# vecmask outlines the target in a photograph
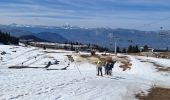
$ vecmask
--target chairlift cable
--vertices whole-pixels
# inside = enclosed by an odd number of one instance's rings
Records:
[[[162,21],[169,20],[170,18],[170,17],[165,17],[167,18],[163,18],[153,22],[146,24],[136,27],[136,28],[140,28],[153,25],[161,22]]]

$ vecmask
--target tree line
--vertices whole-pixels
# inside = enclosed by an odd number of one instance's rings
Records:
[[[146,45],[144,45],[142,50],[140,50],[138,45],[132,46],[133,45],[128,45],[130,46],[126,49],[127,48],[123,48],[121,51],[119,47],[117,47],[117,53],[133,53],[146,52],[148,51],[148,46]]]
[[[10,35],[9,33],[3,32],[0,30],[0,43],[7,44],[5,45],[12,44],[18,45],[19,41],[19,39]]]
[[[128,48],[120,48],[118,45],[117,47],[116,51],[117,49],[117,53],[132,53],[147,52],[148,50],[148,46],[146,45],[143,46],[143,49],[140,50],[138,45],[134,45],[133,47],[133,45],[129,45]],[[78,42],[65,42],[65,44],[70,44],[71,46],[71,50],[73,51],[76,49],[72,47],[74,46],[72,45],[87,45],[87,48],[92,49],[98,50],[100,52],[114,52],[111,48],[111,50],[106,47],[104,47],[94,44],[85,44]],[[68,47],[65,47],[66,50],[68,50]]]

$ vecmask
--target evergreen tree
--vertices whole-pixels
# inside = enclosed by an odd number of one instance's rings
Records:
[[[76,41],[75,45],[79,45],[78,41],[77,43]]]
[[[92,45],[88,44],[88,48],[92,47],[90,46]]]
[[[0,42],[6,44],[18,44],[19,43],[19,39],[15,37],[9,35],[11,34],[0,31]]]
[[[73,42],[71,45],[71,49],[70,47],[71,51],[74,51],[75,50],[73,46]]]
[[[132,52],[130,53],[136,53],[136,47],[134,46],[132,46]]]
[[[116,50],[117,50],[117,53],[121,53],[120,50],[120,48],[118,46]]]
[[[169,50],[168,46],[166,49],[167,53]]]
[[[127,53],[126,49],[124,48],[123,47],[122,53]]]
[[[138,45],[137,44],[135,48],[136,50],[135,49],[136,53],[140,52],[139,47],[138,49]]]
[[[144,52],[148,51],[148,47],[149,46],[145,45],[143,50]]]
[[[134,51],[132,50],[133,48],[131,44],[128,48],[128,53],[132,53]]]
[[[140,51],[137,45],[135,46],[130,45],[128,48],[128,51],[126,52],[131,53],[136,53],[140,52]]]

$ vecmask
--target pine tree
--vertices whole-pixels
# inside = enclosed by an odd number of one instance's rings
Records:
[[[70,47],[71,51],[74,51],[75,50],[73,46],[73,42],[71,45],[71,49]]]
[[[120,48],[118,46],[116,50],[117,50],[117,53],[120,53]]]
[[[169,50],[168,46],[166,49],[166,52],[170,51]]]
[[[124,48],[123,47],[122,53],[127,53],[126,49]]]
[[[138,45],[136,45],[135,49],[136,47],[136,53],[140,52],[139,47],[138,49]]]
[[[130,53],[136,53],[136,49],[135,46],[132,46],[132,52]]]
[[[128,53],[132,53],[134,51],[132,50],[133,48],[131,44],[128,48]]]
[[[19,43],[19,39],[15,37],[9,35],[11,34],[0,31],[0,42],[6,44],[18,44]]]
[[[143,50],[144,52],[148,51],[148,47],[149,46],[145,45]]]

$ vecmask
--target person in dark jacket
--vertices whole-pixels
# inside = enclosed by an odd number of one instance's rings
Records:
[[[105,75],[108,75],[109,73],[109,66],[110,66],[108,61],[107,61],[104,67],[105,69]]]
[[[116,62],[117,61],[113,61],[109,63],[108,75],[112,76],[110,75],[112,75],[112,70],[114,66],[114,65]]]

